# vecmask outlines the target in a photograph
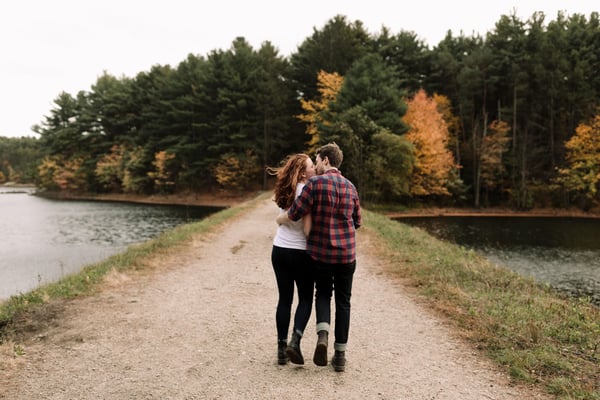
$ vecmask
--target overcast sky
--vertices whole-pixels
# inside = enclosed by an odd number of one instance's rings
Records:
[[[0,136],[35,136],[30,129],[34,124],[39,124],[53,107],[53,101],[62,90],[74,95],[81,90],[89,91],[103,71],[118,77],[132,77],[156,64],[176,66],[189,54],[206,55],[212,50],[229,48],[235,37],[242,36],[257,50],[264,41],[269,41],[285,56],[290,55],[315,29],[320,30],[335,15],[342,14],[350,21],[360,20],[371,34],[379,33],[383,25],[393,34],[411,30],[432,47],[438,44],[450,29],[456,37],[462,31],[465,35],[482,34],[493,30],[501,15],[509,15],[514,11],[524,21],[536,11],[544,11],[547,21],[555,20],[558,11],[583,14],[589,18],[591,12],[599,9],[597,0],[496,0],[491,2],[466,0],[442,1],[436,0],[403,2],[391,0],[306,0],[293,2],[269,0],[219,0],[208,2],[193,0],[101,0],[97,1],[75,0],[7,0],[0,3]]]

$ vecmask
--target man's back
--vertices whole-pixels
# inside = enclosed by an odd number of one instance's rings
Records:
[[[307,250],[313,259],[323,262],[337,264],[342,264],[354,261],[356,257],[355,246],[355,229],[361,225],[361,219],[359,199],[355,186],[336,169],[331,169],[320,175],[312,177],[307,183],[301,194],[290,210],[290,216],[294,219],[301,217],[310,211],[312,218],[312,229],[307,241]]]

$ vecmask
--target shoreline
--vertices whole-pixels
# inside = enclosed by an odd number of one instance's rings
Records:
[[[160,194],[146,195],[124,194],[79,194],[67,192],[38,192],[33,195],[60,200],[80,200],[125,202],[147,204],[178,205],[198,206],[231,207],[250,199],[265,191],[259,190],[236,196],[231,196],[215,193],[186,193],[159,195]],[[600,219],[600,210],[586,212],[578,209],[540,208],[523,211],[515,210],[504,207],[476,208],[434,207],[412,209],[405,211],[376,211],[390,218],[445,217],[540,217]]]
[[[600,219],[600,213],[596,212],[587,212],[580,210],[566,209],[544,208],[521,211],[502,208],[487,208],[483,209],[467,208],[441,208],[434,207],[422,209],[404,211],[402,212],[382,212],[386,217],[393,218],[443,217],[521,217],[525,218],[530,217],[575,218]]]
[[[79,194],[64,192],[38,192],[33,195],[58,200],[78,200],[101,201],[109,201],[148,204],[173,205],[201,206],[212,207],[230,207],[241,203],[257,195],[259,191],[246,194],[242,196],[229,196],[207,193],[188,193],[184,194],[148,195],[120,194]]]

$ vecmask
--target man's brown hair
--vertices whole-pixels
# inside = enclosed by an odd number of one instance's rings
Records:
[[[328,158],[330,165],[338,169],[343,160],[343,153],[339,146],[335,142],[331,142],[318,148],[315,155],[319,155],[322,161],[326,157]]]

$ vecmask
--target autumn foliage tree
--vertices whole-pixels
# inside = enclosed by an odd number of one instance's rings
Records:
[[[160,151],[155,154],[153,164],[155,170],[148,172],[148,176],[153,179],[155,189],[161,193],[170,192],[173,190],[176,179],[175,174],[169,167],[169,162],[177,157],[175,154],[165,151]]]
[[[504,154],[508,151],[508,147],[511,139],[508,135],[510,128],[508,124],[504,121],[493,121],[488,128],[488,133],[482,140],[480,151],[479,177],[481,181],[481,186],[485,189],[487,194],[489,190],[496,188],[500,183],[506,172],[506,168],[503,159]]]
[[[460,120],[453,112],[450,99],[446,96],[434,93],[433,98],[436,104],[437,108],[446,124],[448,129],[448,147],[454,154],[455,160],[457,164],[460,164],[460,137],[461,131],[460,124]]]
[[[8,176],[3,173],[1,169],[0,172],[0,184],[1,184],[5,183],[8,179],[8,181],[18,181],[18,174],[15,174],[14,170],[11,165],[7,162],[3,162],[2,169],[6,170],[8,174]]]
[[[598,114],[588,123],[582,123],[576,129],[576,133],[565,144],[567,152],[566,156],[567,166],[559,170],[557,180],[569,192],[575,195],[576,198],[585,202],[585,206],[588,207],[593,203],[598,203],[599,199],[600,179],[600,114]]]
[[[122,190],[122,186],[124,174],[124,159],[125,149],[123,145],[112,145],[110,152],[103,155],[96,165],[95,172],[96,177],[106,190],[118,192]]]
[[[600,15],[596,11],[589,16],[560,14],[554,22],[537,13],[525,21],[513,15],[501,16],[495,30],[483,36],[448,35],[430,50],[412,31],[394,34],[384,26],[378,35],[366,32],[360,21],[350,22],[338,15],[300,44],[296,53],[284,58],[268,40],[256,50],[242,37],[237,37],[228,49],[215,49],[204,55],[190,55],[177,65],[157,65],[129,77],[116,78],[105,73],[88,90],[58,94],[48,115],[32,128],[40,139],[0,140],[0,170],[8,182],[38,183],[38,167],[45,156],[54,157],[56,170],[64,169],[66,160],[85,160],[77,172],[81,192],[118,191],[121,163],[122,173],[121,192],[151,194],[158,188],[148,172],[156,172],[155,154],[165,149],[177,156],[166,163],[177,191],[210,191],[231,179],[235,185],[256,186],[256,181],[243,182],[235,170],[244,170],[248,149],[261,173],[250,177],[267,188],[267,175],[261,172],[289,153],[311,151],[318,145],[336,140],[345,153],[343,173],[352,180],[366,201],[402,201],[411,196],[430,196],[430,204],[467,201],[479,207],[481,195],[521,208],[546,206],[568,192],[571,199],[593,196],[595,178],[565,160],[567,143],[580,123],[594,117],[600,102],[600,77],[598,70]],[[405,143],[408,125],[406,98],[421,88],[432,96],[449,132],[441,139],[424,137],[433,133],[426,128],[438,124],[439,116],[432,111],[433,119],[411,123],[413,143]],[[501,158],[506,172],[500,170],[498,141],[491,142],[490,121],[508,121],[511,138],[509,152]],[[122,162],[117,162],[112,145],[125,145]],[[566,168],[560,185],[555,182],[557,166]],[[45,171],[45,183],[57,186],[56,176]],[[451,167],[446,146],[459,168]],[[214,167],[218,165],[222,171],[217,182]],[[413,102],[411,113],[417,108],[418,96]],[[413,170],[412,156],[419,158]]]
[[[130,149],[124,154],[123,167],[124,168],[122,185],[123,187],[123,191],[129,193],[139,193],[143,191],[147,183],[148,177],[145,169],[144,156],[144,149],[140,146]]]
[[[255,180],[256,176],[260,174],[260,168],[256,167],[256,162],[257,156],[249,150],[242,154],[235,154],[231,153],[223,154],[220,159],[214,170],[215,179],[220,186],[223,192],[234,195],[251,188],[252,184]]]
[[[78,191],[85,190],[85,177],[83,173],[82,166],[84,162],[82,158],[74,158],[68,159],[61,156],[52,156],[44,158],[41,164],[38,168],[39,173],[40,187],[52,190],[67,190]]]
[[[323,115],[322,111],[326,110],[331,102],[335,101],[337,95],[343,83],[343,77],[336,72],[330,73],[322,70],[318,72],[317,85],[317,89],[319,93],[319,97],[315,99],[300,99],[301,106],[305,113],[297,116],[297,118],[306,123],[306,132],[311,138],[307,143],[309,151],[313,151],[318,147],[320,140],[318,124],[327,124],[328,122],[323,120]]]
[[[411,178],[410,191],[413,196],[450,195],[448,188],[455,178],[455,172],[458,167],[448,147],[449,138],[448,127],[433,98],[427,96],[426,92],[421,89],[416,93],[412,99],[407,100],[408,109],[403,120],[410,126],[407,136],[408,141],[413,144],[415,161]]]

